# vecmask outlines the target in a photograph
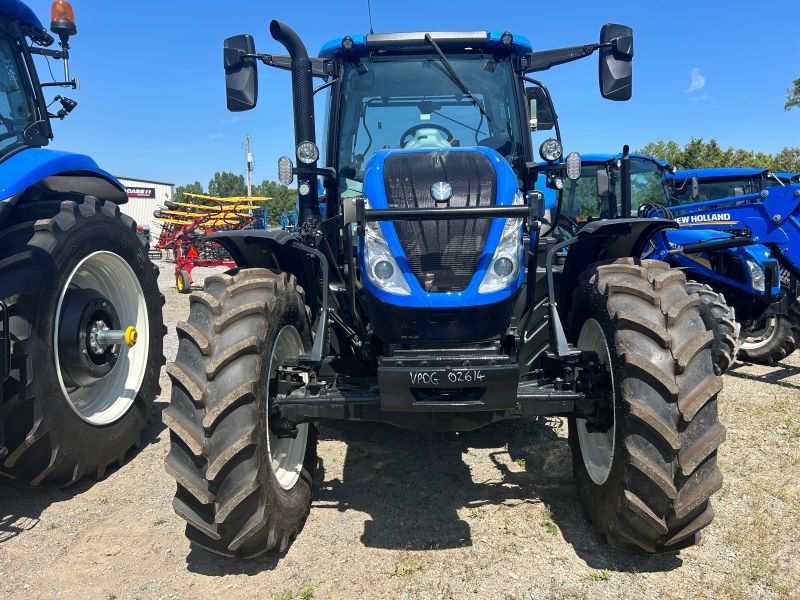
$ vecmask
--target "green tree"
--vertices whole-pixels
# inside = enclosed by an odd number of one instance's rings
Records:
[[[243,197],[247,195],[247,188],[245,182],[244,177],[230,172],[216,172],[208,184],[208,191],[209,195],[223,198],[228,197]]]
[[[253,187],[253,195],[258,196],[264,196],[272,198],[267,204],[268,220],[269,225],[278,225],[280,221],[280,215],[285,211],[294,211],[296,207],[297,197],[297,193],[295,189],[291,189],[284,185],[270,180],[265,180]]]
[[[184,195],[187,193],[204,194],[203,185],[198,181],[179,186],[176,186],[174,200],[181,202],[185,202],[188,198]]]
[[[776,171],[791,172],[800,172],[800,147],[785,147],[778,153],[774,155],[771,168]]]
[[[787,97],[784,109],[788,111],[795,107],[800,107],[800,78],[793,80],[791,87],[787,89]]]

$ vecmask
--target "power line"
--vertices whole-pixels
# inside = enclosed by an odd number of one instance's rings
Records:
[[[574,136],[564,136],[568,139],[571,140],[595,136],[613,132],[631,129],[647,125],[665,122],[689,117],[748,104],[778,97],[781,97],[785,94],[783,93],[756,98],[735,103],[697,111],[638,123],[616,128]]]

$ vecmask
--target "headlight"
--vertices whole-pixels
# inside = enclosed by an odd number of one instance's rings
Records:
[[[314,143],[306,141],[307,142],[302,142],[297,146],[296,153],[299,161],[305,164],[311,164],[318,160],[319,156],[319,149]]]
[[[557,161],[562,155],[562,147],[558,140],[554,138],[548,138],[540,145],[540,155],[543,160],[550,162]]]
[[[749,273],[751,285],[756,291],[765,292],[765,273],[763,267],[755,261],[748,259],[744,259]]]
[[[490,293],[508,287],[516,280],[522,267],[523,250],[521,230],[522,224],[522,219],[516,218],[506,220],[501,237],[490,264],[479,287],[479,293]],[[514,198],[513,205],[524,205],[524,199],[519,190]]]
[[[401,295],[410,295],[411,291],[388,245],[379,223],[370,222],[365,226],[364,245],[365,270],[370,281],[379,288],[388,292]],[[365,197],[365,208],[370,208],[369,203]]]

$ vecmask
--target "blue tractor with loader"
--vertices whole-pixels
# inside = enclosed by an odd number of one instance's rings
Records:
[[[192,293],[188,320],[178,324],[179,346],[176,360],[167,367],[173,387],[170,405],[162,414],[172,441],[165,467],[178,483],[173,505],[194,544],[218,554],[247,557],[286,550],[308,516],[317,461],[317,422],[327,419],[382,422],[417,431],[468,431],[503,420],[555,415],[567,417],[577,490],[588,516],[610,545],[632,551],[675,552],[694,543],[714,516],[709,497],[723,484],[716,456],[726,432],[717,415],[717,395],[723,385],[713,366],[713,337],[682,271],[640,256],[656,232],[677,227],[673,220],[620,217],[591,221],[565,241],[544,220],[543,193],[535,187],[540,173],[555,190],[581,175],[580,155],[563,155],[556,115],[546,87],[531,74],[598,52],[601,95],[620,102],[631,97],[633,32],[616,23],[602,26],[599,42],[535,52],[526,38],[507,32],[467,31],[347,35],[324,46],[318,57],[310,57],[297,32],[275,20],[268,30],[288,54],[258,53],[250,34],[226,39],[224,49],[228,109],[239,112],[256,106],[259,63],[291,72],[296,162],[286,156],[279,161],[280,180],[287,184],[297,179],[299,225],[291,230],[221,232],[210,236],[229,250],[238,268],[206,279],[203,290]],[[324,164],[317,141],[314,94],[327,92]],[[536,164],[532,135],[555,128],[538,150],[546,164]],[[325,208],[321,211],[317,187],[320,176],[325,187]]]
[[[148,260],[148,249],[133,220],[121,214],[119,206],[128,200],[124,186],[87,156],[45,148],[53,137],[52,124],[67,117],[78,103],[64,96],[45,97],[49,87],[77,88],[77,82],[69,76],[70,39],[77,31],[72,6],[64,0],[53,1],[50,30],[59,40],[60,49],[51,48],[55,41],[29,7],[17,0],[0,0],[0,163],[0,450],[0,475],[32,483],[70,484],[85,476],[102,478],[108,468],[122,463],[139,438],[159,389],[164,328],[161,312],[164,300],[157,287],[158,269]],[[37,76],[35,57],[64,60],[64,81],[42,82]],[[52,114],[48,108],[58,101],[60,109]]]
[[[721,374],[738,355],[744,359],[750,359],[748,349],[756,343],[746,325],[752,322],[774,318],[783,319],[785,293],[781,288],[781,266],[769,247],[758,243],[746,232],[713,230],[713,223],[704,221],[692,227],[684,222],[682,228],[660,232],[647,248],[644,257],[669,262],[673,267],[683,269],[691,279],[689,286],[703,301],[708,323],[713,326],[718,337],[715,353],[715,364]],[[579,226],[594,219],[625,215],[629,216],[673,218],[669,208],[673,203],[671,186],[666,178],[677,171],[668,164],[650,156],[624,153],[613,155],[582,155],[582,178],[566,183],[559,225],[564,235],[572,236]],[[549,193],[547,206],[555,206],[555,194]]]
[[[716,230],[729,237],[746,237],[768,249],[769,257],[778,266],[768,268],[764,273],[766,291],[780,288],[771,293],[774,309],[763,313],[756,310],[744,312],[737,306],[737,315],[742,324],[742,343],[739,355],[743,359],[764,364],[772,364],[782,360],[795,351],[800,340],[800,305],[798,301],[800,274],[800,184],[794,182],[796,175],[784,173],[782,177],[763,169],[722,168],[710,169],[681,170],[665,175],[671,191],[668,210],[682,230],[690,231],[697,228]]]

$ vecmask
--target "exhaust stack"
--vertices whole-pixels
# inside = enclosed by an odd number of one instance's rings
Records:
[[[295,149],[303,142],[311,142],[316,144],[313,92],[312,66],[305,46],[296,32],[286,25],[276,20],[272,20],[269,29],[273,38],[284,46],[291,58],[291,65],[295,142]],[[319,221],[320,217],[316,176],[298,175],[298,192],[307,186],[308,193],[299,195],[299,224],[302,225],[309,217]],[[317,160],[312,163],[304,166],[310,169],[317,169]]]

